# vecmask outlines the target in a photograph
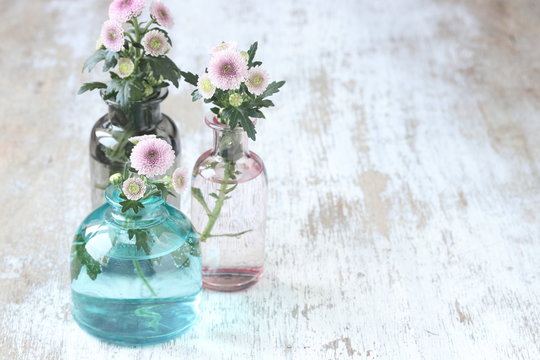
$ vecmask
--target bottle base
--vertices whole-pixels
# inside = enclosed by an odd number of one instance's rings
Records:
[[[93,336],[105,342],[128,346],[141,346],[162,343],[176,338],[192,327],[196,321],[199,312],[200,292],[192,296],[172,298],[144,299],[115,299],[94,297],[81,294],[74,291],[72,293],[73,305],[72,314],[75,321],[81,329]]]
[[[203,287],[206,289],[215,291],[230,292],[239,291],[250,287],[257,283],[263,273],[263,267],[258,267],[256,268],[239,268],[241,269],[233,268],[203,268]]]
[[[74,320],[80,328],[90,335],[102,341],[113,344],[124,346],[148,346],[166,342],[174,339],[180,336],[189,330],[194,325],[195,321],[182,328],[167,334],[162,334],[158,336],[136,337],[115,336],[109,333],[104,332],[89,326],[78,319],[74,316]]]

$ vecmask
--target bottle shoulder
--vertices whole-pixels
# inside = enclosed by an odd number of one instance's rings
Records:
[[[148,124],[142,129],[136,129],[139,127],[132,122],[124,122],[124,123],[112,121],[109,113],[105,113],[95,122],[92,128],[92,134],[99,137],[100,130],[109,133],[113,131],[130,131],[137,132],[137,130],[143,131],[150,131],[154,128],[158,128],[163,129],[165,128],[170,129],[175,132],[177,131],[177,126],[174,120],[168,115],[164,113],[160,113],[159,119],[151,121],[154,126],[148,126]]]
[[[103,163],[119,163],[123,165],[133,146],[129,141],[129,137],[144,135],[154,135],[167,141],[173,148],[178,157],[181,151],[181,146],[179,132],[177,126],[173,120],[165,114],[161,114],[160,120],[150,126],[139,127],[134,125],[118,124],[112,122],[110,118],[109,114],[105,114],[95,123],[91,131],[89,145],[90,155],[95,159]]]
[[[187,244],[191,247],[198,247],[197,235],[190,221],[182,212],[168,204],[163,204],[164,216],[158,221],[154,222],[149,225],[137,226],[137,223],[125,226],[116,223],[111,217],[110,212],[111,208],[110,204],[104,204],[89,215],[81,224],[74,239],[74,248],[82,244],[91,257],[99,261],[104,258],[129,259],[145,259],[158,258],[173,252]]]

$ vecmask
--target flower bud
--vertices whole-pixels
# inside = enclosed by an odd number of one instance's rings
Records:
[[[146,85],[144,89],[144,96],[147,97],[145,96],[150,96],[153,92],[154,91],[152,86],[148,85]]]
[[[102,38],[100,37],[98,37],[97,41],[96,39],[96,44],[95,49],[97,50],[102,49],[104,45],[103,44]]]
[[[249,61],[249,54],[245,51],[240,51],[240,55],[247,61],[245,62]]]
[[[119,173],[115,173],[109,177],[109,182],[112,184],[118,184],[122,182],[122,175]]]
[[[243,102],[243,99],[241,95],[237,93],[233,93],[229,95],[229,102],[232,106],[236,107],[240,106]]]

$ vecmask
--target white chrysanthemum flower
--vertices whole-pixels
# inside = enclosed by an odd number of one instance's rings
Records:
[[[121,78],[125,78],[129,76],[133,73],[135,67],[133,62],[131,59],[127,58],[120,58],[118,61],[117,70],[118,74]]]
[[[225,50],[234,49],[236,49],[238,43],[231,41],[227,42],[223,42],[220,44],[214,47],[210,50],[210,54],[215,55],[215,54]]]
[[[124,181],[122,189],[127,199],[132,200],[137,200],[141,199],[144,195],[146,191],[146,186],[143,181],[139,178],[130,178]]]
[[[155,57],[164,55],[170,50],[170,46],[165,35],[162,31],[158,30],[152,30],[146,33],[141,42],[143,46],[146,53],[150,55]]]
[[[172,183],[173,187],[178,194],[181,194],[185,189],[187,185],[187,180],[188,172],[186,168],[177,168],[174,172],[172,176]]]
[[[199,77],[197,86],[200,94],[206,99],[210,98],[214,95],[216,88],[212,83],[208,75],[208,74],[205,73]]]
[[[249,91],[255,95],[261,95],[266,89],[268,85],[269,79],[268,73],[265,70],[258,66],[257,66],[248,70],[247,78],[245,82]]]

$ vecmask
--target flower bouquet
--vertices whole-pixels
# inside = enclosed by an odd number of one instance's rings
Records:
[[[109,82],[94,81],[83,84],[79,90],[79,94],[92,90],[99,90],[102,98],[109,106],[109,112],[96,123],[92,131],[90,148],[91,156],[91,170],[94,187],[93,202],[96,207],[102,200],[102,190],[106,187],[108,176],[121,170],[127,161],[133,145],[128,141],[130,137],[147,134],[152,134],[162,138],[172,145],[178,158],[181,154],[177,128],[173,121],[160,111],[160,104],[167,95],[167,87],[171,85],[178,87],[182,72],[167,55],[172,46],[172,42],[166,30],[174,25],[173,17],[167,7],[159,1],[154,1],[150,7],[150,18],[146,20],[140,19],[145,5],[145,0],[114,0],[109,6],[109,19],[103,23],[96,51],[85,62],[83,70],[92,71],[99,63],[103,63],[102,71],[108,73]]]
[[[226,42],[211,49],[211,58],[207,69],[199,76],[189,73],[184,74],[184,80],[197,87],[192,93],[193,102],[202,99],[211,106],[211,115],[206,118],[207,125],[214,130],[214,148],[201,155],[197,161],[193,171],[192,194],[192,221],[199,232],[203,250],[203,265],[204,283],[207,288],[229,291],[247,287],[255,283],[262,273],[264,254],[266,195],[266,178],[264,164],[259,156],[248,150],[248,138],[256,139],[256,120],[265,117],[261,110],[275,105],[268,97],[278,92],[285,81],[270,82],[268,74],[261,62],[254,60],[259,43],[255,42],[247,51],[238,50],[235,42]]]

